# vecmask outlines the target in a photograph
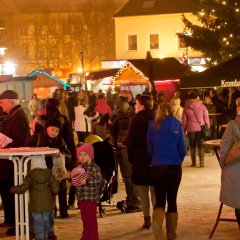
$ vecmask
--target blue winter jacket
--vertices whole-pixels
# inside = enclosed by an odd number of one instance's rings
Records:
[[[166,165],[181,165],[186,153],[185,150],[184,135],[182,126],[179,120],[172,116],[168,116],[161,123],[159,128],[153,128],[153,121],[149,121],[147,140],[148,148],[148,152],[151,157],[151,166]]]

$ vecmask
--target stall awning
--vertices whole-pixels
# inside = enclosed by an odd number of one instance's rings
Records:
[[[119,69],[120,68],[114,68],[112,69],[103,69],[90,72],[88,76],[87,77],[88,80],[96,80],[101,79],[107,77],[111,77],[115,75]]]
[[[189,88],[203,88],[224,87],[240,87],[240,56],[231,59],[218,65],[208,69],[202,72],[193,74],[187,77],[185,77],[181,78],[181,83],[180,88],[184,89]]]

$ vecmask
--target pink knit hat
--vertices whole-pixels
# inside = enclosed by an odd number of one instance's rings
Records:
[[[90,157],[92,161],[94,158],[94,149],[92,145],[93,144],[87,143],[85,144],[84,144],[77,149],[77,156],[79,156],[80,152],[84,152],[88,154]]]

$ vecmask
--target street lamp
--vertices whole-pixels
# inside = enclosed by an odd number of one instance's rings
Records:
[[[81,83],[83,87],[83,83],[84,85],[84,90],[87,91],[87,89],[88,91],[85,77],[84,64],[84,52],[80,52],[80,57],[81,71],[82,76],[81,77]]]
[[[3,75],[4,73],[4,57],[5,51],[7,48],[0,47],[0,62],[1,68],[0,75]]]

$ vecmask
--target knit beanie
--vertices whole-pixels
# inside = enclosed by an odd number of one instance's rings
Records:
[[[45,156],[32,156],[31,159],[31,170],[37,168],[45,169],[47,168],[46,163]]]
[[[51,119],[46,122],[45,126],[46,128],[51,126],[52,127],[56,127],[60,129],[61,131],[62,125],[62,124],[60,120],[55,118],[56,119]]]
[[[80,152],[84,152],[88,154],[90,157],[92,161],[94,158],[94,149],[92,145],[93,144],[88,143],[86,144],[84,144],[77,149],[77,156],[79,156]]]

